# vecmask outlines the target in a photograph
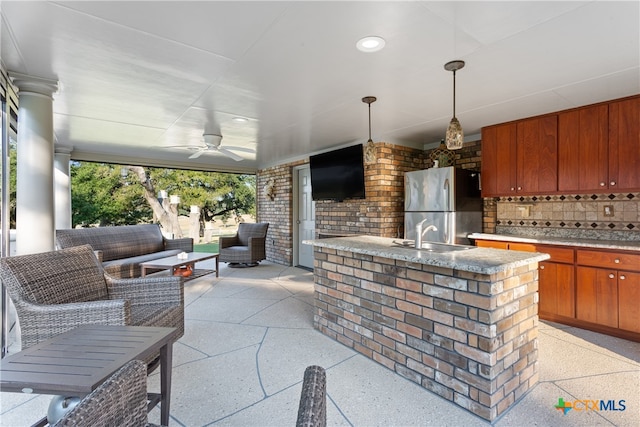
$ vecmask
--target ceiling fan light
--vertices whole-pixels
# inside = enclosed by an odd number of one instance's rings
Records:
[[[217,134],[203,134],[204,143],[208,145],[212,145],[216,146],[220,144],[222,139],[222,136]]]
[[[451,120],[446,132],[445,142],[448,149],[453,150],[462,148],[463,144],[464,137],[464,133],[460,123],[456,117],[453,117]]]

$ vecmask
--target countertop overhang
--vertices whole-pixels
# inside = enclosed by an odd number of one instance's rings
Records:
[[[537,236],[524,236],[504,234],[471,233],[468,237],[474,240],[486,240],[516,242],[538,244],[566,246],[601,249],[637,251],[640,252],[640,241],[603,240],[589,239],[581,239],[565,237]]]
[[[312,245],[316,247],[333,249],[409,262],[438,267],[449,268],[462,271],[485,274],[493,274],[532,263],[546,260],[550,258],[548,254],[533,252],[509,251],[498,249],[473,247],[467,250],[443,253],[417,249],[409,247],[403,247],[395,243],[396,239],[373,236],[357,235],[355,236],[309,240],[305,240],[301,243]]]

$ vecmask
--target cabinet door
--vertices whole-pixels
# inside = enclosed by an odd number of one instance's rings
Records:
[[[619,315],[619,328],[622,329],[640,333],[640,274],[636,273],[620,271],[618,279],[618,293]]]
[[[575,291],[573,274],[574,270],[573,265],[563,264],[546,261],[539,264],[539,311],[541,318],[545,315],[558,315],[568,317],[575,317]]]
[[[516,130],[517,128],[515,123],[508,123],[506,124],[487,127],[482,129],[481,171],[482,189],[482,197],[490,197],[514,195],[516,191]]]
[[[556,192],[558,187],[557,140],[557,115],[551,115],[517,122],[517,178],[516,193],[521,194],[546,194]]]
[[[608,104],[604,104],[560,113],[558,117],[558,191],[596,191],[607,189],[609,185],[608,168]]]
[[[633,98],[609,103],[609,190],[622,191],[640,191],[640,175],[638,171],[640,167],[640,97]]]
[[[586,321],[616,328],[618,327],[618,289],[617,272],[613,270],[579,266],[577,270],[576,278],[577,282],[576,291],[576,318]]]

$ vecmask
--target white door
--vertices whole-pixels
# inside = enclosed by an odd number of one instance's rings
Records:
[[[297,169],[297,209],[295,221],[295,225],[297,233],[297,241],[298,265],[303,267],[312,268],[314,259],[313,252],[313,247],[310,245],[302,244],[302,240],[313,240],[315,237],[315,205],[312,200],[311,189],[310,172],[309,165]]]

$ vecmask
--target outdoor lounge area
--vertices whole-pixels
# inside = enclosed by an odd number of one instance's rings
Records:
[[[290,426],[295,425],[304,371],[308,365],[320,365],[327,370],[327,425],[378,426],[450,425],[485,426],[489,423],[323,335],[313,328],[313,273],[303,269],[284,266],[265,261],[256,268],[236,269],[221,265],[219,278],[212,274],[185,282],[185,335],[174,345],[170,426]],[[493,424],[499,426],[545,425],[562,426],[606,425],[640,426],[640,344],[567,326],[541,322],[538,341],[540,379],[535,387]],[[51,397],[9,393],[0,393],[0,425],[26,427],[46,413]],[[616,410],[587,410],[579,405],[565,414],[555,408],[560,397],[564,402],[614,400]],[[148,379],[149,392],[159,389],[159,375],[156,371]],[[159,424],[161,412],[156,407],[149,415],[150,422]],[[197,264],[204,269],[214,259]],[[618,404],[623,399],[624,409]]]

